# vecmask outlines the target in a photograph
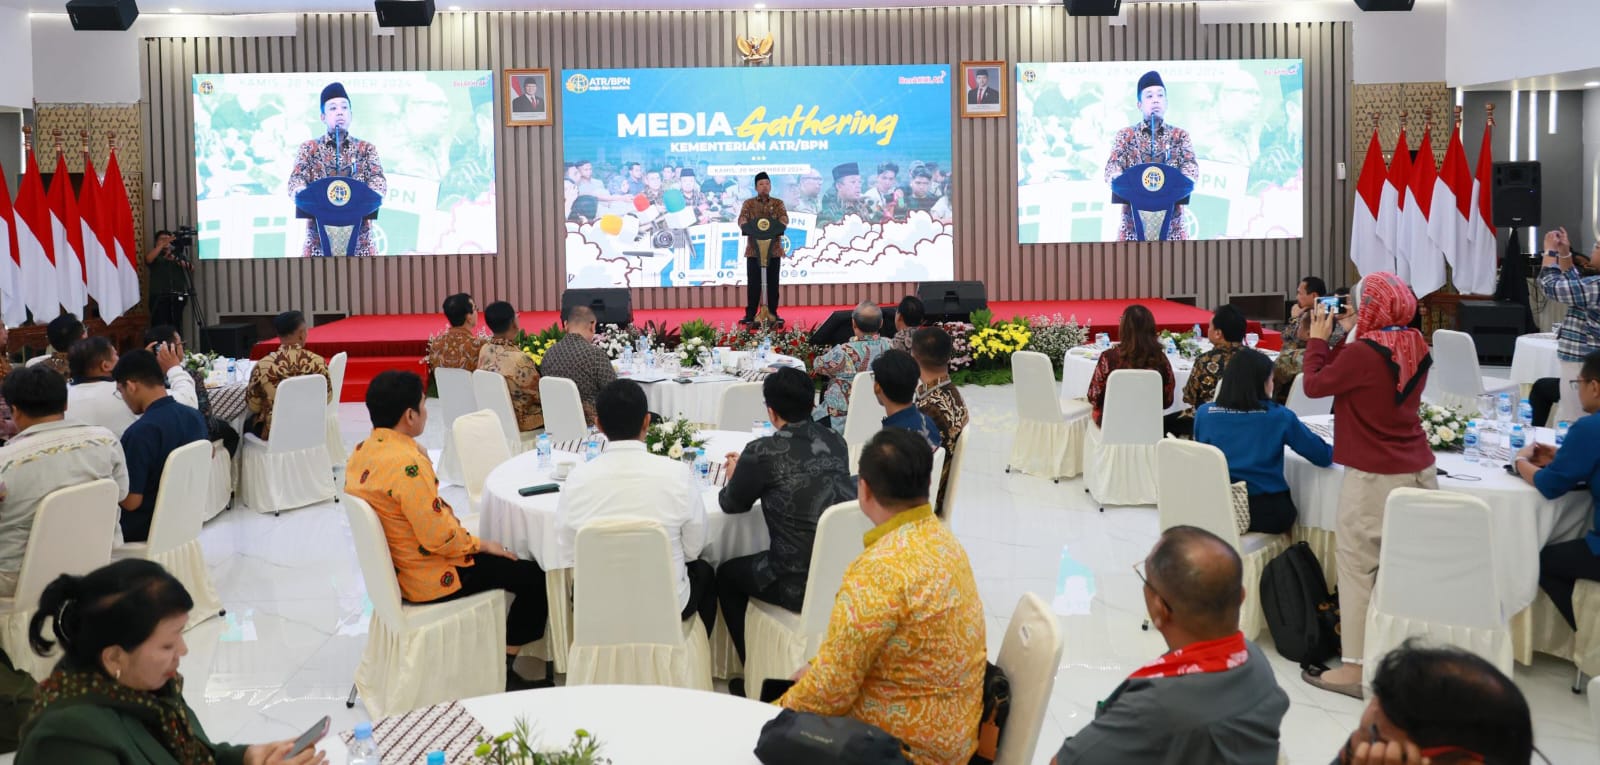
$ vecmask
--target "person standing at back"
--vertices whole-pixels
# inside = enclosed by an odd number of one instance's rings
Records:
[[[177,449],[190,443],[208,440],[208,432],[204,418],[196,409],[183,405],[169,395],[164,375],[154,355],[144,350],[135,350],[121,358],[113,372],[117,391],[129,410],[139,418],[123,433],[121,440],[128,467],[128,494],[122,501],[121,526],[125,542],[143,542],[148,538],[159,487],[168,457]]]

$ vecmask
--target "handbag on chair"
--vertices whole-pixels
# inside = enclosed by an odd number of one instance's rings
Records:
[[[978,734],[978,746],[968,765],[991,765],[997,758],[999,743],[1009,715],[1011,696],[1008,677],[1003,670],[993,663],[987,663],[983,688],[983,701]]]
[[[831,717],[785,709],[763,726],[754,751],[758,760],[765,765],[816,765],[824,762],[833,765],[903,765],[907,763],[902,742],[882,729],[850,717]]]

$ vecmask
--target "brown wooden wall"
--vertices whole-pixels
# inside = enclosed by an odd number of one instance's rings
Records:
[[[440,13],[431,27],[375,38],[373,14],[315,14],[302,17],[296,37],[146,39],[142,58],[149,181],[164,183],[166,201],[151,212],[151,230],[195,220],[191,76],[198,73],[394,70],[551,67],[558,83],[561,69],[585,67],[706,67],[739,65],[735,35],[775,35],[774,65],[855,65],[939,62],[955,66],[960,60],[1071,61],[1302,57],[1305,61],[1305,238],[1301,240],[1241,240],[1166,244],[1017,245],[1015,119],[956,119],[952,129],[954,171],[961,175],[955,202],[955,278],[984,280],[991,300],[1077,299],[1146,296],[1192,296],[1205,306],[1239,295],[1288,292],[1303,274],[1325,274],[1336,283],[1345,277],[1355,172],[1361,159],[1350,154],[1351,27],[1346,23],[1199,25],[1194,3],[1125,5],[1126,26],[1112,26],[1103,18],[1070,18],[1059,4],[1044,5],[800,11],[691,11]],[[553,88],[554,126],[496,129],[500,255],[206,262],[197,270],[209,321],[221,314],[270,313],[294,306],[310,312],[403,313],[436,311],[444,295],[465,289],[483,303],[503,297],[525,310],[557,309],[565,274],[562,245],[560,91]],[[786,288],[786,304],[849,304],[864,298],[895,300],[913,285],[817,285]],[[742,287],[636,289],[637,308],[742,305]],[[1335,180],[1335,164],[1347,162],[1352,178]]]

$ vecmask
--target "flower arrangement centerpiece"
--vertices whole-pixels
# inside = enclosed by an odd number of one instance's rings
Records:
[[[679,329],[669,327],[664,323],[650,321],[636,328],[635,337],[642,337],[646,339],[648,347],[652,349],[659,355],[677,348],[681,341]]]
[[[593,735],[582,729],[575,730],[572,742],[563,750],[538,750],[531,728],[526,719],[518,717],[513,730],[492,738],[482,738],[473,753],[475,761],[489,765],[609,765],[610,760],[599,755],[601,745]]]
[[[1053,366],[1058,372],[1062,368],[1066,352],[1071,348],[1085,344],[1088,340],[1087,328],[1078,325],[1075,315],[1070,319],[1063,320],[1059,313],[1051,317],[1035,316],[1029,322],[1032,334],[1027,349],[1045,354],[1051,360]]]
[[[704,351],[707,355],[716,344],[718,331],[708,323],[700,319],[692,319],[681,324],[679,328],[679,342],[676,352],[680,363],[687,366],[698,364]]]
[[[652,423],[647,433],[645,441],[648,451],[654,454],[663,455],[675,460],[681,460],[690,448],[699,448],[705,445],[706,439],[700,436],[697,428],[682,416],[662,422]]]
[[[755,329],[739,325],[731,330],[723,329],[717,333],[716,344],[740,351],[753,351],[765,340],[771,340],[773,353],[798,358],[809,370],[819,350],[810,343],[810,336],[815,327],[795,322],[776,329]]]
[[[1431,447],[1436,450],[1449,450],[1458,451],[1464,449],[1464,440],[1469,417],[1456,408],[1424,403],[1419,408],[1419,415],[1423,429]]]
[[[611,360],[616,360],[622,357],[624,350],[634,348],[637,340],[640,336],[640,332],[631,326],[627,327],[621,327],[611,324],[601,326],[594,338],[595,345],[605,351]]]
[[[182,362],[182,367],[190,373],[200,375],[203,379],[211,370],[214,362],[221,356],[214,352],[190,352],[185,355]]]
[[[1032,336],[1032,330],[1026,319],[1017,316],[1008,322],[993,323],[992,314],[986,310],[973,313],[974,330],[967,339],[976,369],[1000,369],[1009,368],[1011,355],[1028,347]]]
[[[952,339],[952,354],[950,362],[950,368],[953,373],[969,369],[973,366],[974,360],[968,339],[975,329],[972,324],[964,322],[945,322],[940,325]]]
[[[519,332],[516,341],[517,346],[534,362],[536,366],[541,364],[545,353],[565,336],[565,332],[558,325],[552,325],[532,335],[524,331]]]
[[[1158,334],[1163,347],[1168,339],[1173,340],[1181,357],[1187,359],[1193,359],[1201,353],[1200,337],[1192,330],[1181,332],[1173,332],[1169,330],[1163,330]]]

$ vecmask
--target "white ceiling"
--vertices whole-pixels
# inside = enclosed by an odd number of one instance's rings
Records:
[[[463,11],[512,10],[608,10],[751,9],[758,0],[435,0],[439,13],[454,5],[459,5]],[[373,11],[372,0],[143,0],[138,4],[142,13],[165,13],[174,6],[188,13],[229,14]],[[962,6],[975,4],[969,0],[765,0],[766,9],[773,10],[899,6]],[[64,12],[65,0],[0,0],[0,5],[23,8],[40,12]],[[1033,4],[1030,0],[987,3],[1020,5]],[[1154,2],[1159,0],[1123,0],[1127,2]],[[1266,3],[1274,0],[1246,0]],[[1044,0],[1049,3],[1057,3],[1061,0]]]

